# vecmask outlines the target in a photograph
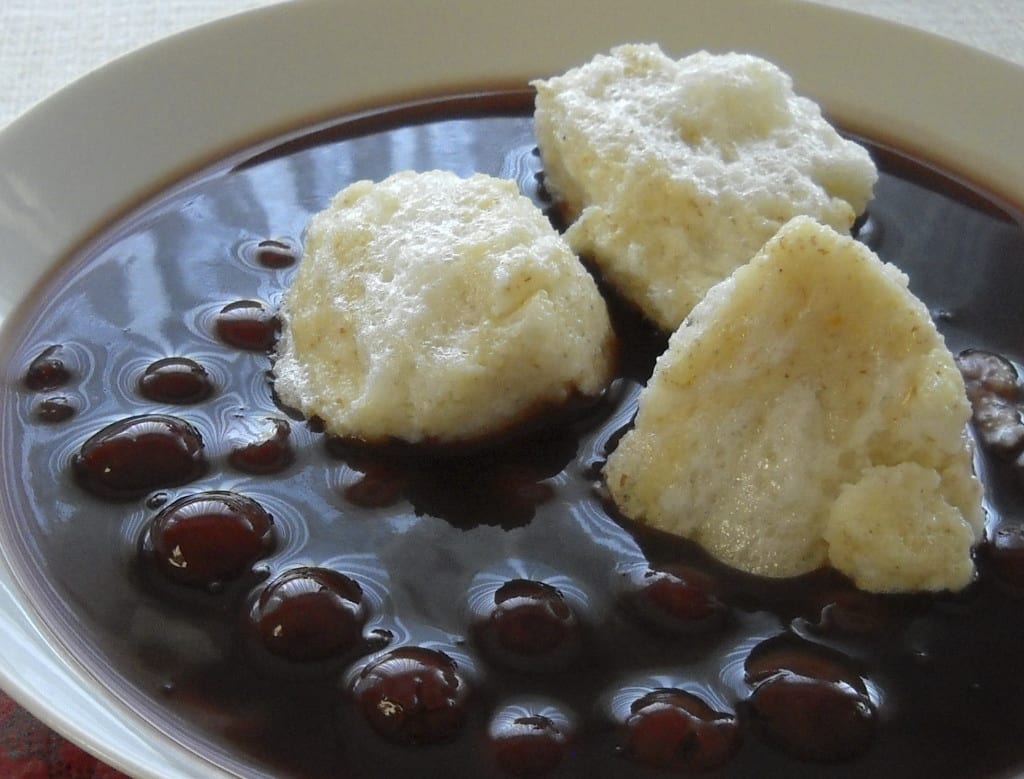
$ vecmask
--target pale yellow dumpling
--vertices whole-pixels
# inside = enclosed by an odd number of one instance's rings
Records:
[[[845,233],[871,197],[877,171],[865,148],[838,135],[813,101],[794,93],[791,77],[766,60],[747,54],[697,52],[676,61],[655,45],[624,45],[560,76],[536,82],[535,128],[548,187],[572,221],[565,236],[575,251],[592,259],[607,280],[665,330],[674,330],[707,290],[751,258],[789,218],[806,214]]]
[[[576,397],[599,397],[612,376],[614,341],[606,306],[590,276],[540,211],[512,182],[479,174],[464,179],[450,172],[397,173],[381,182],[359,181],[346,188],[307,226],[302,262],[281,306],[283,329],[274,366],[275,390],[283,402],[323,421],[329,433],[368,441],[449,442],[473,439],[504,431],[533,414],[559,406]]]
[[[961,375],[923,304],[908,291],[906,277],[854,240],[803,216],[790,221],[750,262],[714,288],[673,335],[640,399],[635,425],[609,458],[604,474],[612,496],[625,515],[699,542],[718,558],[744,571],[771,576],[792,576],[829,564],[849,575],[860,587],[878,591],[960,589],[973,579],[972,549],[984,529],[980,485],[974,474],[966,427],[970,414]]]

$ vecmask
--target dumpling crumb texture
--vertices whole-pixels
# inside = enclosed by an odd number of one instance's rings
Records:
[[[283,328],[274,367],[276,392],[284,403],[323,420],[328,433],[366,441],[459,442],[501,433],[534,413],[551,410],[578,397],[599,397],[610,379],[615,344],[605,303],[588,273],[535,205],[511,182],[479,174],[464,179],[443,170],[420,173],[405,171],[377,183],[361,180],[347,187],[308,225],[300,267],[281,304]]]
[[[544,163],[547,187],[572,221],[566,238],[577,253],[591,257],[608,281],[663,329],[673,331],[708,289],[750,258],[792,216],[808,215],[840,231],[848,231],[870,198],[878,172],[865,149],[841,137],[823,118],[817,104],[794,93],[790,77],[768,61],[750,55],[697,53],[674,61],[654,45],[623,45],[559,77],[536,81],[535,128]]]
[[[804,216],[793,219],[747,264],[711,290],[672,337],[640,399],[635,425],[608,459],[604,474],[613,499],[626,516],[695,540],[724,562],[757,575],[792,576],[829,564],[850,576],[859,587],[872,591],[958,590],[973,580],[972,546],[982,537],[984,517],[967,428],[970,412],[960,373],[922,303],[908,289],[906,276],[856,241]]]

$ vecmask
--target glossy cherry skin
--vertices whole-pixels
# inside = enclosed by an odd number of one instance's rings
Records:
[[[449,740],[460,730],[466,718],[467,684],[451,657],[438,650],[412,646],[395,649],[374,660],[361,671],[353,684],[353,695],[367,720],[374,730],[389,740],[411,744],[421,744]]]
[[[205,472],[207,466],[202,438],[198,430],[185,420],[170,415],[150,414],[127,418],[110,424],[88,439],[72,459],[72,468],[80,485],[98,496],[121,500],[142,496],[158,488],[182,485],[196,479]]]
[[[251,609],[250,620],[265,647],[273,653],[294,661],[320,660],[349,653],[361,640],[361,632],[367,618],[367,608],[360,585],[345,574],[325,568],[305,567],[286,571],[267,584]]]
[[[254,562],[270,553],[275,543],[272,516],[255,500],[233,492],[211,491],[188,496],[168,504],[153,519],[147,529],[143,547],[162,574],[177,583],[213,589],[225,581],[237,578],[249,570]]]

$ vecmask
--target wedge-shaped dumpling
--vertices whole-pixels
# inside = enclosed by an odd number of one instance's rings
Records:
[[[883,263],[862,244],[804,216],[787,223],[753,260],[711,290],[672,337],[641,397],[635,424],[610,457],[604,472],[613,500],[627,516],[699,542],[719,559],[745,571],[772,576],[796,575],[830,563],[851,577],[860,587],[877,591],[959,589],[973,578],[971,549],[984,528],[980,485],[973,472],[971,448],[966,428],[970,413],[960,373],[922,303],[908,290],[906,277],[896,267]]]

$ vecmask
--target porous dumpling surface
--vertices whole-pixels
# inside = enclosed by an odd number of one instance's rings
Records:
[[[962,377],[923,304],[908,289],[906,276],[858,242],[804,216],[785,225],[748,264],[714,287],[674,334],[640,397],[635,424],[608,459],[604,473],[612,498],[626,516],[695,540],[724,562],[757,575],[792,576],[832,564],[865,590],[886,591],[960,589],[973,577],[971,550],[983,531],[982,489],[974,474],[967,426],[970,414]]]
[[[536,206],[512,182],[480,174],[464,178],[448,172],[398,172],[381,182],[359,181],[346,188],[307,225],[302,261],[281,305],[282,331],[274,366],[275,389],[282,402],[321,419],[329,433],[367,441],[462,442],[502,432],[538,412],[551,410],[578,397],[600,396],[613,369],[614,341],[606,306],[592,278]]]
[[[675,61],[654,45],[624,45],[560,76],[536,82],[535,129],[544,164],[546,186],[572,221],[566,237],[576,252],[591,257],[607,280],[662,328],[673,331],[708,289],[750,258],[791,217],[806,214],[838,230],[847,232],[870,198],[878,172],[865,149],[839,135],[823,117],[816,103],[794,93],[791,78],[772,63],[750,55],[698,52]]]

